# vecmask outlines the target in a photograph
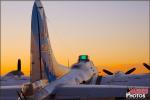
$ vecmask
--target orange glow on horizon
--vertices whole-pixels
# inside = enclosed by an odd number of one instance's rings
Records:
[[[68,66],[68,58],[69,60],[70,66],[77,61],[79,55],[83,54],[87,54],[101,73],[99,75],[105,75],[102,71],[103,67],[104,68],[113,72],[120,71],[125,72],[131,68],[136,67],[137,69],[134,74],[146,73],[150,72],[141,64],[144,62],[150,65],[149,48],[149,5],[148,1],[124,1],[126,2],[114,1],[116,2],[111,1],[101,2],[97,1],[85,2],[87,1],[80,2],[76,1],[72,2],[66,1],[67,2],[57,1],[50,2],[46,1],[42,1],[45,11],[47,18],[47,23],[49,34],[50,40],[56,60],[61,64]],[[1,12],[1,60],[0,71],[2,75],[4,75],[12,70],[16,70],[17,62],[18,58],[20,58],[22,63],[22,70],[28,77],[30,74],[30,58],[31,26],[31,18],[33,3],[33,1],[2,1],[1,3],[2,7]]]
[[[118,71],[126,72],[128,70],[134,67],[136,68],[136,71],[132,73],[134,74],[137,74],[150,73],[149,70],[146,69],[142,64],[143,63],[139,64],[114,64],[110,65],[106,64],[94,63],[94,64],[97,68],[98,72],[99,70],[99,75],[103,75],[102,76],[106,75],[102,70],[102,69],[106,69],[114,73]],[[1,74],[4,75],[13,70],[16,70],[17,68],[17,60],[16,63],[13,63],[13,61],[11,62],[10,60],[8,64],[7,62],[5,65],[5,67],[2,67]],[[30,74],[30,60],[27,60],[27,63],[24,63],[23,59],[22,61],[22,72],[27,76],[31,75]],[[66,60],[62,61],[61,61],[63,65],[68,66],[67,64],[67,60],[65,61]],[[68,62],[70,63],[70,67],[73,63],[73,62]],[[74,61],[76,60],[75,58]]]

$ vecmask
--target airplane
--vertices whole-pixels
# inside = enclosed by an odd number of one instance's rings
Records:
[[[24,84],[21,90],[21,93],[18,93],[18,100],[92,100],[100,100],[100,99],[104,100],[112,98],[121,97],[125,97],[125,95],[129,88],[145,88],[150,89],[150,85],[141,85],[137,83],[132,84],[131,86],[127,85],[122,85],[122,82],[117,82],[121,84],[117,85],[112,85],[102,80],[104,79],[108,80],[108,77],[107,79],[102,77],[98,75],[98,71],[96,67],[93,63],[92,60],[90,60],[88,55],[80,55],[77,62],[74,64],[69,68],[62,65],[57,62],[54,56],[51,45],[49,39],[46,17],[45,13],[44,8],[40,0],[35,0],[33,7],[32,13],[31,28],[31,73],[30,77],[31,77],[30,83]],[[134,68],[124,73],[126,74],[130,74],[136,69]],[[150,80],[150,75],[148,75],[148,78],[144,79],[141,76],[142,82],[146,80]],[[112,75],[113,73],[104,69],[103,71]],[[117,74],[113,75],[116,77]],[[124,77],[125,76],[121,74],[121,76],[123,76]]]
[[[20,88],[23,86],[21,85],[30,81],[30,77],[29,76],[25,76],[21,69],[22,65],[21,67],[21,59],[18,59],[17,68],[16,70],[11,71],[6,74],[2,76],[0,76],[0,100],[16,100],[18,98],[16,92],[16,91],[20,91]]]
[[[17,70],[14,70],[7,73],[6,75],[2,76],[1,75],[0,81],[2,86],[19,85],[23,85],[22,84],[29,81],[29,77],[25,76],[24,75],[24,74],[21,70],[21,59],[18,59],[17,66]]]
[[[138,74],[133,75],[135,74],[130,74],[136,70],[135,66],[134,68],[132,68],[124,73],[120,71],[118,71],[115,73],[112,72],[108,70],[104,69],[103,68],[103,72],[107,74],[106,76],[102,77],[101,83],[99,84],[104,85],[119,85],[134,86],[132,85],[141,86],[150,86],[150,80],[149,76],[150,78],[150,73],[146,73],[140,74],[136,75]],[[148,64],[144,63],[143,62],[143,66],[147,69],[150,70],[150,66]]]
[[[24,75],[24,74],[21,70],[21,59],[18,59],[17,68],[17,70],[12,71],[6,74],[5,76],[15,75],[18,76]]]

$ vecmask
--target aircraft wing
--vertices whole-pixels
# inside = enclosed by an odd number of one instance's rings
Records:
[[[93,100],[98,99],[98,100],[104,98],[102,99],[107,98],[115,98],[126,97],[126,94],[129,88],[148,88],[150,91],[150,87],[146,87],[132,86],[125,86],[109,85],[67,85],[69,86],[65,86],[57,87],[52,93],[52,94],[47,97],[46,96],[46,100],[48,99],[55,98],[57,100],[57,99],[62,100],[60,99],[66,100],[75,99],[75,100],[81,99],[85,100],[84,99],[88,100],[95,99]]]
[[[14,85],[10,86],[0,86],[0,100],[17,100],[18,96],[17,95],[17,91],[20,91],[21,86],[19,85]]]
[[[110,75],[102,77],[101,81],[99,82],[101,86],[102,85],[117,85],[132,86],[150,86],[150,74],[140,74],[136,75],[125,75],[114,77],[116,76]]]
[[[21,85],[15,85],[11,86],[1,86],[0,89],[20,89],[21,87]]]

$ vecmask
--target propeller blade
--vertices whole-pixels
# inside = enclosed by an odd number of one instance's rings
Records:
[[[144,67],[148,69],[149,70],[150,70],[150,66],[148,64],[144,63],[143,62]]]
[[[130,74],[136,70],[136,68],[133,68],[129,70],[124,74]]]
[[[113,75],[113,73],[105,69],[103,69],[103,73],[104,72],[109,75]]]

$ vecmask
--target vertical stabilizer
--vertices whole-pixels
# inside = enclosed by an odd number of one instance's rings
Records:
[[[40,1],[38,0],[36,0],[33,7],[32,15],[31,32],[31,81],[33,82],[41,79],[46,78],[45,69],[44,67],[48,66],[47,67],[46,69],[53,74],[54,74],[53,66],[56,66],[57,64],[52,52],[51,46],[49,42],[49,39],[47,27],[46,18],[45,14],[44,9]]]
[[[34,3],[32,14],[31,31],[31,82],[37,81],[41,79],[48,78],[48,80],[49,80],[53,79],[54,81],[54,76],[57,76],[59,74],[67,72],[63,69],[66,69],[58,64],[57,63],[53,54],[53,52],[50,44],[48,31],[47,26],[46,18],[44,9],[42,4],[40,0],[36,0]]]
[[[17,71],[21,72],[21,59],[18,59],[17,67]]]

